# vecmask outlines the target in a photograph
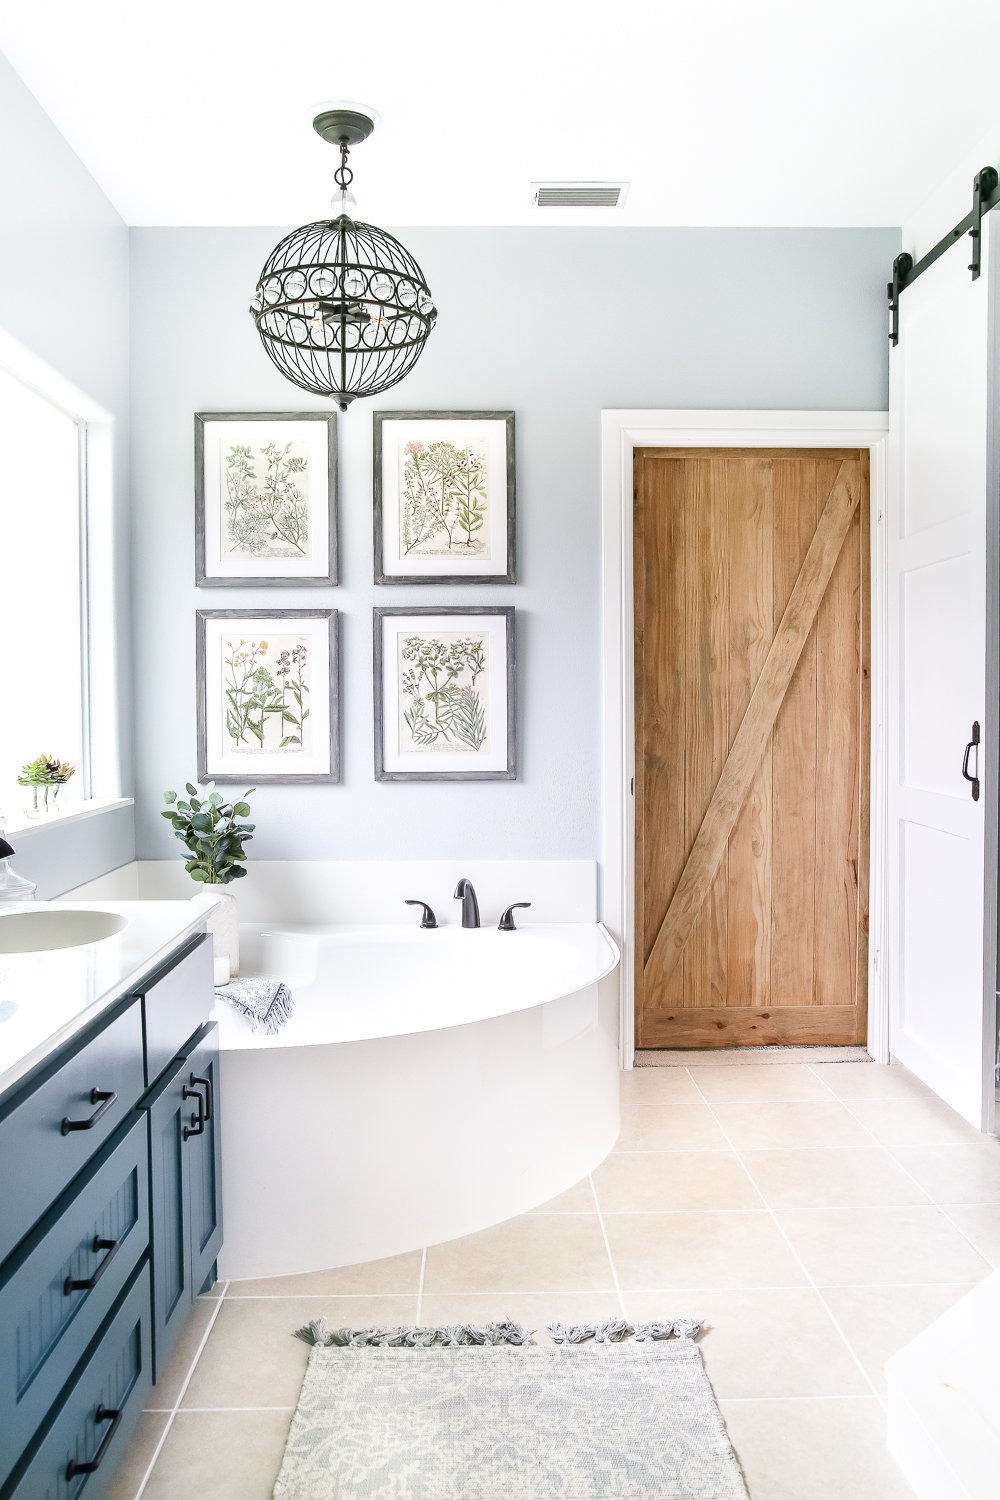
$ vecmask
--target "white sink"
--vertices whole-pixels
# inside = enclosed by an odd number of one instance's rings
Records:
[[[0,954],[32,953],[81,946],[108,938],[122,931],[129,924],[126,917],[113,912],[66,909],[42,909],[16,912],[0,915]]]

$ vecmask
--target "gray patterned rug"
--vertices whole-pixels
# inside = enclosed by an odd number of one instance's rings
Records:
[[[514,1324],[419,1329],[333,1330],[316,1323],[298,1334],[314,1345],[274,1491],[274,1500],[654,1500],[748,1500],[747,1491],[691,1332],[700,1326],[692,1323],[631,1325],[617,1319],[605,1325],[551,1326],[554,1346],[533,1345],[527,1331]]]

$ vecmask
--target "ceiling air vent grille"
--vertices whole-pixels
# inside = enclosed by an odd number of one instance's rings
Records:
[[[533,201],[537,208],[605,208],[612,209],[622,206],[628,185],[621,182],[566,182],[562,183],[533,183],[534,194]]]

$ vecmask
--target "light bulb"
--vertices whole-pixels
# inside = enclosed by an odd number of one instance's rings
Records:
[[[344,295],[349,298],[359,298],[366,292],[366,279],[360,271],[351,269],[345,273],[343,283]]]

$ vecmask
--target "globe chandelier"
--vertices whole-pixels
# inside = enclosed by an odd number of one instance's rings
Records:
[[[249,308],[268,357],[289,382],[316,395],[333,398],[343,412],[354,399],[376,395],[399,383],[414,367],[435,324],[437,310],[419,265],[398,239],[378,227],[355,220],[348,211],[356,205],[349,189],[354,175],[347,162],[350,149],[366,139],[374,128],[373,118],[357,109],[337,106],[324,109],[312,122],[321,138],[339,147],[340,164],[334,175],[338,190],[333,200],[334,216],[293,230],[276,245],[264,264]]]

